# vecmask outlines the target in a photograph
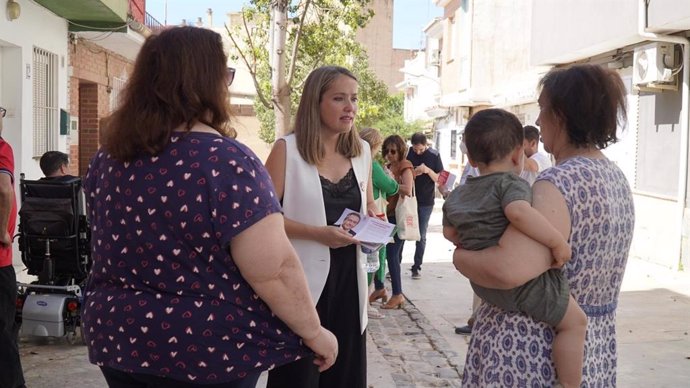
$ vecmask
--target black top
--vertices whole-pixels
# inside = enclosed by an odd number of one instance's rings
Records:
[[[70,182],[80,178],[80,177],[69,175],[62,175],[64,176],[45,177],[38,179],[42,181],[61,182]]]
[[[430,178],[428,174],[422,174],[415,177],[415,188],[418,206],[434,206],[435,190],[436,183]],[[443,164],[437,150],[430,148],[420,155],[417,155],[411,147],[408,152],[407,158],[415,168],[422,164],[424,164],[438,174],[443,170]]]

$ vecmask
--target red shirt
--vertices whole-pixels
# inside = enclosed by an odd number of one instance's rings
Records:
[[[0,139],[0,174],[9,174],[13,185],[14,183],[14,162],[13,151],[10,145],[1,138]],[[12,245],[8,246],[0,246],[0,267],[4,267],[12,265]],[[14,236],[17,213],[16,201],[13,197],[8,224],[8,232],[10,236]]]

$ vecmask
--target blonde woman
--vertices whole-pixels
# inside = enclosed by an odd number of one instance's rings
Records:
[[[333,225],[347,208],[371,215],[378,214],[373,198],[370,149],[353,128],[357,110],[358,81],[351,72],[341,67],[327,66],[314,70],[307,78],[295,118],[295,124],[292,133],[278,140],[267,160],[266,166],[272,178],[278,198],[282,201],[285,218],[285,229],[303,264],[312,296],[322,324],[336,335],[339,345],[339,355],[333,367],[321,375],[308,357],[285,368],[277,368],[269,373],[268,387],[321,387],[366,388],[366,371],[367,277],[361,264],[366,258],[357,245],[358,241],[343,229]]]

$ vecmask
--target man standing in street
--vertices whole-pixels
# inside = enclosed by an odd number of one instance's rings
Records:
[[[533,185],[539,173],[547,168],[552,167],[552,163],[550,157],[546,153],[538,151],[540,135],[539,130],[535,127],[530,125],[524,126],[524,138],[523,142],[525,155],[526,156],[522,173],[519,175],[531,185]]]
[[[0,363],[3,367],[3,371],[0,375],[0,387],[16,388],[25,386],[19,355],[17,339],[17,328],[15,323],[17,290],[16,281],[16,276],[12,262],[12,238],[15,229],[17,212],[14,188],[14,162],[13,151],[10,145],[2,139],[3,120],[6,114],[6,109],[0,107]]]
[[[416,242],[416,246],[414,258],[414,263],[411,269],[412,279],[421,279],[421,267],[426,245],[426,233],[430,217],[434,206],[435,192],[438,175],[443,169],[443,164],[438,151],[428,147],[426,136],[422,133],[414,133],[411,138],[412,145],[408,153],[407,158],[414,167],[415,181],[415,194],[417,199],[420,236],[420,240]]]

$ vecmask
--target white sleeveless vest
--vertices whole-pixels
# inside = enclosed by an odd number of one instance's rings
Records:
[[[319,174],[316,166],[308,164],[301,156],[297,148],[294,133],[283,137],[286,143],[286,162],[284,191],[283,198],[283,209],[285,218],[309,225],[326,226],[326,218]],[[314,304],[318,302],[326,282],[330,267],[330,256],[329,247],[312,240],[292,239],[290,240],[302,262]],[[362,207],[359,212],[366,214],[367,190],[371,167],[371,158],[369,145],[361,139],[363,153],[359,156],[351,159],[353,170],[360,189]],[[357,248],[357,273],[360,315],[360,331],[363,332],[367,325],[368,282],[366,274],[361,264],[366,260],[366,256]]]

